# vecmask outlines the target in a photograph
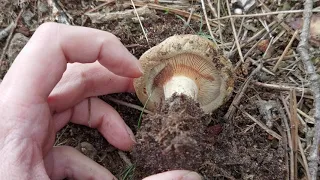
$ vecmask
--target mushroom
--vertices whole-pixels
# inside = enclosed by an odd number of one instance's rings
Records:
[[[183,94],[189,96],[199,103],[205,113],[209,113],[221,106],[230,96],[234,85],[232,65],[228,59],[218,53],[218,49],[216,44],[209,40],[200,36],[188,34],[189,35],[178,35],[172,36],[145,52],[140,58],[141,65],[144,71],[144,75],[139,78],[134,79],[134,88],[139,99],[144,105],[146,102],[146,109],[153,111],[174,95]]]

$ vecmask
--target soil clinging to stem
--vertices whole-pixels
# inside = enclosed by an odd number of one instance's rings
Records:
[[[253,133],[243,134],[242,129],[239,133],[236,127],[242,126],[244,119],[239,119],[221,124],[216,122],[216,118],[203,112],[198,103],[192,99],[184,95],[174,95],[172,98],[168,99],[162,107],[159,107],[158,112],[154,114],[149,114],[144,117],[142,124],[136,135],[137,143],[131,154],[133,162],[136,166],[134,174],[134,179],[141,179],[150,175],[170,170],[181,169],[195,171],[201,174],[204,178],[209,180],[218,179],[259,179],[263,180],[278,179],[285,179],[286,173],[284,159],[285,150],[282,142],[270,143],[274,145],[267,145],[267,134],[260,129],[258,134]],[[208,126],[208,122],[212,123],[215,125]],[[252,142],[260,142],[256,145]]]
[[[145,116],[142,124],[136,135],[137,143],[132,153],[133,159],[136,166],[136,170],[135,174],[137,179],[157,173],[175,169],[196,170],[203,164],[206,159],[205,153],[213,148],[212,143],[206,134],[206,127],[210,116],[204,114],[198,103],[192,99],[184,95],[174,95],[172,98],[168,99],[164,105],[160,108],[158,113],[151,115],[150,114]]]

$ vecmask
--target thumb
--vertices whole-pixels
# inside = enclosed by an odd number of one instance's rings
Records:
[[[190,171],[182,170],[175,170],[173,171],[169,171],[162,173],[161,173],[154,175],[148,177],[143,179],[144,180],[202,180],[202,178],[198,173]]]

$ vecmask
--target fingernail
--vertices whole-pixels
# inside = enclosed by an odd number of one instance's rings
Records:
[[[194,172],[189,172],[191,173],[187,173],[187,174],[183,176],[181,180],[202,180],[202,178],[198,173]]]
[[[127,126],[126,125],[126,129],[131,139],[135,144],[136,142],[136,140],[134,135],[131,129]]]

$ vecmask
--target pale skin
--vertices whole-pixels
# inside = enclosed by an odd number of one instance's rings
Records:
[[[132,83],[133,78],[140,77],[142,74],[139,62],[121,43],[115,36],[110,33],[89,28],[69,26],[53,23],[45,23],[39,27],[27,44],[19,54],[0,85],[0,170],[1,178],[8,179],[37,179],[41,180],[52,179],[62,179],[67,178],[80,180],[93,179],[104,179],[109,180],[116,179],[109,171],[71,147],[65,146],[53,147],[56,133],[69,122],[89,126],[98,130],[108,142],[120,150],[127,151],[131,150],[135,142],[133,133],[118,113],[109,105],[96,97],[99,95],[124,92],[135,92]],[[150,176],[143,180],[196,180],[201,179],[197,173],[184,170],[176,170]],[[91,98],[91,114],[88,110],[88,98]]]

